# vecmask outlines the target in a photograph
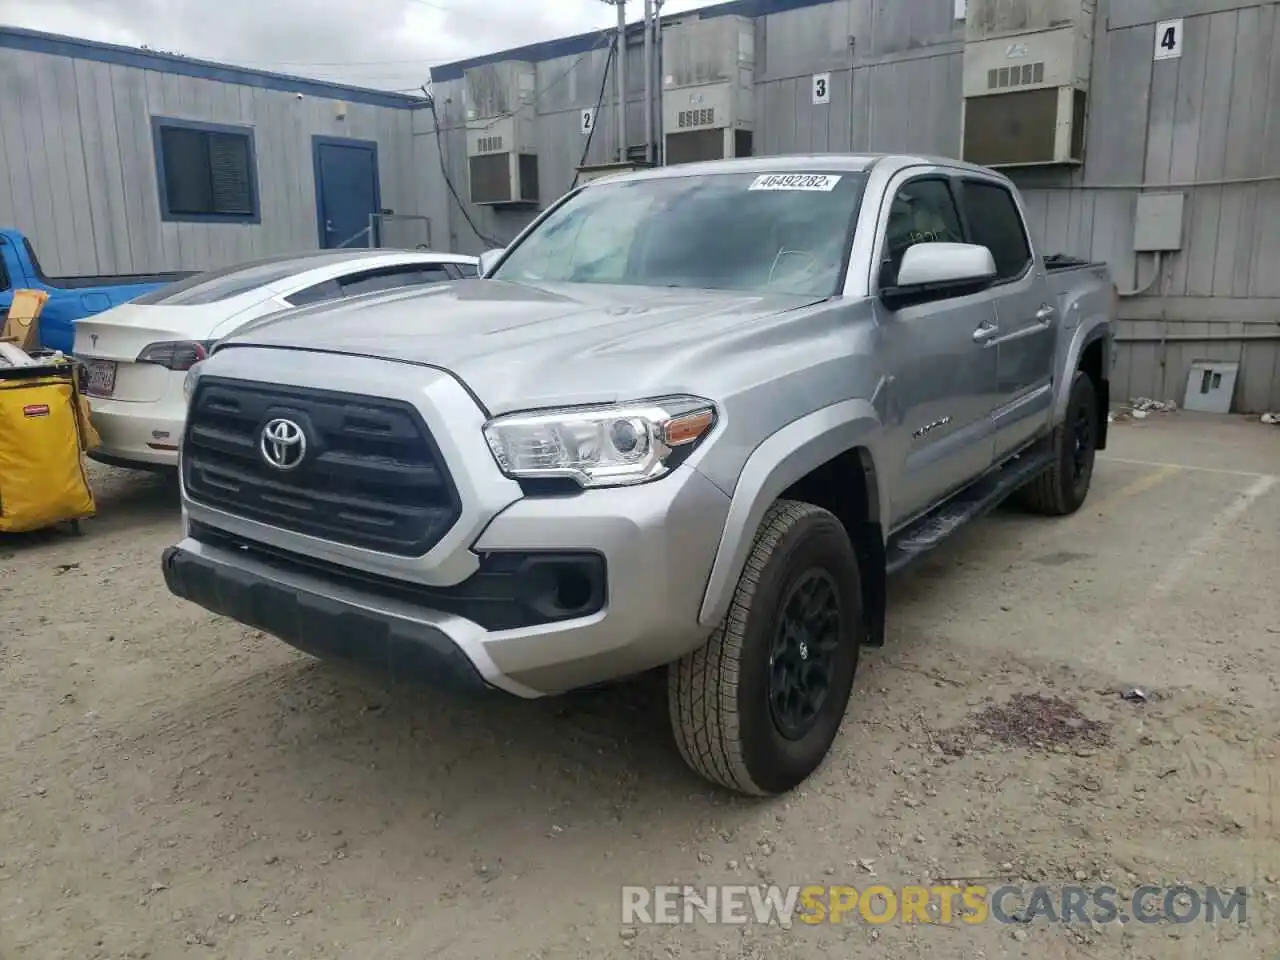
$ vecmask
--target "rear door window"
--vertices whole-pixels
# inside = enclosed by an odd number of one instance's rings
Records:
[[[962,206],[967,222],[971,242],[987,247],[995,260],[998,281],[1007,281],[1021,276],[1031,264],[1032,257],[1030,245],[1021,216],[1013,196],[1008,189],[998,184],[977,180],[967,180],[963,183]]]

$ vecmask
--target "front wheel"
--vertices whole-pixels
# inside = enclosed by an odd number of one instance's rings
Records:
[[[705,645],[668,668],[669,715],[678,747],[687,764],[707,779],[741,793],[764,796],[787,792],[809,777],[824,760],[837,733],[848,702],[864,631],[857,560],[845,529],[832,513],[808,503],[776,501],[764,518],[726,616]]]
[[[1083,504],[1089,491],[1096,455],[1100,416],[1095,385],[1086,373],[1077,371],[1072,382],[1065,419],[1055,430],[1050,441],[1054,459],[1049,468],[1023,488],[1022,499],[1031,510],[1049,516],[1064,516],[1076,512]]]

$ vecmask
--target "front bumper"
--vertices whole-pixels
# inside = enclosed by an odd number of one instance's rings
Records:
[[[697,617],[729,505],[727,496],[698,472],[683,467],[661,481],[637,487],[589,491],[573,497],[526,498],[513,503],[490,523],[468,552],[476,556],[510,553],[551,554],[590,551],[601,555],[607,575],[603,608],[587,616],[508,629],[487,629],[475,621],[413,599],[412,584],[402,580],[394,597],[354,571],[316,562],[298,562],[267,549],[237,548],[203,533],[200,524],[188,522],[188,537],[164,553],[164,576],[171,592],[215,612],[262,629],[315,656],[349,661],[397,679],[416,680],[457,688],[493,687],[523,697],[538,697],[624,677],[674,661],[702,643],[708,632]]]
[[[164,577],[171,592],[221,614],[288,640],[293,645],[317,657],[341,659],[394,676],[409,675],[456,689],[472,691],[486,689],[486,682],[441,625],[408,610],[375,609],[361,604],[358,597],[336,595],[321,584],[301,582],[274,574],[264,566],[205,550],[197,541],[186,541],[181,545],[165,549],[162,561]]]

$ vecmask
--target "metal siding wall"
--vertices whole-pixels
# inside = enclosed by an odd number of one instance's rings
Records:
[[[1154,267],[1150,255],[1135,256],[1132,249],[1134,205],[1142,187],[1171,189],[1187,194],[1182,250],[1167,257],[1147,296],[1122,300],[1121,344],[1113,389],[1117,397],[1145,395],[1182,403],[1190,363],[1203,359],[1235,360],[1242,365],[1234,404],[1245,412],[1280,408],[1280,341],[1257,337],[1277,334],[1280,307],[1280,113],[1267,107],[1280,101],[1280,20],[1276,5],[1220,0],[1111,0],[1100,4],[1089,112],[1086,167],[1072,174],[1025,172],[1014,176],[1024,186],[1030,217],[1046,249],[1107,260],[1121,288],[1145,287]],[[1154,63],[1155,19],[1185,16],[1182,58]],[[1088,197],[1092,199],[1092,234],[1086,244],[1082,216]],[[1235,178],[1272,178],[1260,183],[1184,185]]]
[[[347,136],[378,141],[383,207],[414,214],[420,198],[413,166],[412,110],[349,103],[346,121],[336,119],[337,101],[111,64],[7,49],[0,53],[0,221],[28,234],[48,274],[102,274],[219,267],[262,255],[314,248],[317,242],[311,135]],[[254,127],[261,224],[208,224],[161,222],[151,126],[154,115]]]
[[[879,0],[838,0],[832,3],[762,17],[756,33],[763,38],[763,69],[757,69],[759,153],[774,154],[814,151],[915,151],[954,156],[959,151],[960,123],[957,94],[960,86],[962,26],[953,20],[954,0],[929,0],[908,4]],[[830,72],[830,104],[812,105],[810,86],[813,73]]]

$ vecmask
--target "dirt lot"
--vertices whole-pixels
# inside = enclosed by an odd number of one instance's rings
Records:
[[[178,533],[175,490],[157,477],[96,470],[101,512],[80,541],[57,533],[0,542],[0,958],[174,957],[549,958],[1085,957],[1101,960],[1274,957],[1280,948],[1280,802],[1280,483],[1280,430],[1252,422],[1158,415],[1118,426],[1087,506],[1075,519],[1052,522],[1001,510],[894,585],[889,645],[865,655],[845,727],[827,767],[793,797],[761,804],[712,791],[683,769],[665,728],[660,686],[646,681],[557,701],[471,703],[417,690],[383,690],[167,595],[157,555]],[[621,885],[670,883],[909,884],[957,877],[1062,884],[1249,886],[1248,923],[881,925],[622,926]],[[1061,698],[1084,716],[1019,742],[1020,725],[971,734],[982,711],[1017,703],[1019,694]],[[1136,685],[1149,695],[1143,704],[1119,696]]]

